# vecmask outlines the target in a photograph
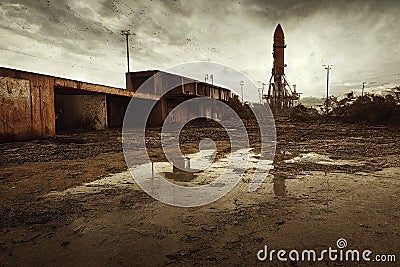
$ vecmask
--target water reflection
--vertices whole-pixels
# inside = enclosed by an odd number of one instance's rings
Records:
[[[285,183],[286,177],[282,175],[274,175],[274,177],[272,180],[273,184],[273,188],[274,194],[276,197],[285,197],[287,192],[286,191],[286,185]]]

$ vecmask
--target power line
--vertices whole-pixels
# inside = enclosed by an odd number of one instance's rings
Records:
[[[360,76],[356,78],[359,80],[369,80],[383,78],[395,76],[400,76],[400,73],[392,73],[394,74],[380,76],[370,77],[366,77]],[[340,82],[333,83],[336,84],[334,85],[343,83],[347,82],[356,80],[354,79],[346,79],[348,80],[343,80]],[[383,72],[386,73],[388,72]]]
[[[394,74],[382,76],[371,77],[367,79],[375,79],[388,77],[395,76],[400,76],[400,73],[396,73]]]
[[[118,72],[104,69],[100,69],[98,68],[85,66],[72,63],[62,62],[64,61],[59,61],[52,59],[44,57],[33,55],[19,51],[12,50],[8,49],[4,49],[0,48],[0,50],[14,53],[18,54],[35,58],[49,61],[62,64],[67,64],[69,65],[83,68],[96,70],[101,71],[116,73],[120,74],[122,72]]]

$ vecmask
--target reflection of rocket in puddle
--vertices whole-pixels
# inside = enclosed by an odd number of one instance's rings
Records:
[[[273,187],[274,195],[277,197],[282,197],[286,196],[286,192],[285,177],[283,176],[279,176],[275,175],[272,181],[273,181]]]

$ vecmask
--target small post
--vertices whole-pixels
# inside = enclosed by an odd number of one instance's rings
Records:
[[[184,165],[185,170],[190,170],[191,166],[190,168],[190,158],[186,157],[184,159],[185,167]]]

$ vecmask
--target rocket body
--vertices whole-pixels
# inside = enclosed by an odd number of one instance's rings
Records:
[[[300,94],[296,92],[296,89],[292,90],[287,82],[285,75],[285,56],[284,51],[286,47],[284,33],[282,28],[280,24],[278,24],[274,32],[273,39],[273,64],[272,73],[269,84],[268,94],[266,97],[269,105],[276,111],[278,111],[289,107],[293,107],[295,102],[300,99]]]
[[[274,58],[273,71],[273,75],[284,75],[284,69],[285,65],[284,60],[284,48],[286,47],[285,43],[285,39],[284,35],[283,30],[280,24],[278,24],[276,28],[274,33],[273,54]]]
[[[274,106],[279,109],[283,108],[285,104],[284,99],[286,95],[285,94],[284,70],[285,66],[284,59],[285,40],[283,30],[279,23],[276,28],[274,33],[273,54],[273,64],[272,75],[274,80],[273,89],[273,98]]]

